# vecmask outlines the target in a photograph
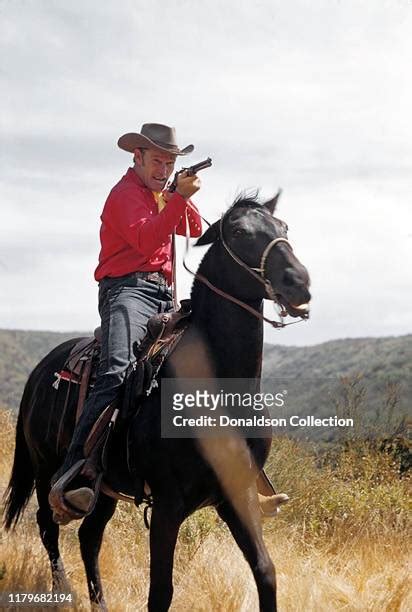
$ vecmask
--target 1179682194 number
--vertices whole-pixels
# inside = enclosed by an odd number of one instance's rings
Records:
[[[74,598],[72,593],[44,593],[22,592],[9,592],[0,594],[0,604],[2,605],[9,604],[17,607],[21,606],[23,607],[32,606],[40,604],[54,606],[69,606],[74,604]]]

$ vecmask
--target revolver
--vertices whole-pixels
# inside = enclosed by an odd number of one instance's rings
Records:
[[[210,157],[192,166],[185,168],[183,168],[177,172],[176,172],[172,182],[167,189],[170,192],[175,192],[177,185],[177,180],[180,173],[186,172],[188,176],[192,176],[196,174],[200,170],[210,167],[212,165],[212,161]]]

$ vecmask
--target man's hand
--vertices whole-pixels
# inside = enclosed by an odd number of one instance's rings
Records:
[[[187,200],[195,193],[199,190],[201,186],[201,182],[197,175],[186,176],[186,172],[182,172],[184,173],[179,174],[177,180],[177,185],[176,190],[183,198]]]

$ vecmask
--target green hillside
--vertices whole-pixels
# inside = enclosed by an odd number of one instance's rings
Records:
[[[346,375],[361,372],[369,379],[373,379],[377,382],[390,378],[409,385],[410,390],[412,383],[412,334],[398,337],[372,338],[363,338],[335,340],[308,347],[287,347],[275,345],[265,345],[265,371],[270,371],[280,375],[293,374],[297,376],[327,376]]]
[[[14,409],[18,408],[25,383],[29,374],[38,362],[53,348],[70,338],[82,336],[88,334],[73,332],[65,333],[10,330],[0,330],[0,403]]]
[[[335,414],[348,417],[355,412],[358,429],[362,426],[365,431],[374,434],[377,430],[389,432],[395,428],[402,416],[411,413],[412,381],[412,334],[399,337],[367,338],[336,340],[309,347],[290,347],[266,345],[263,368],[264,388],[288,388],[289,414],[314,414],[323,416]],[[312,431],[313,437],[320,432]]]
[[[354,395],[358,394],[357,401],[366,418],[373,419],[389,406],[395,420],[399,420],[399,416],[410,412],[410,399],[412,395],[412,335],[399,337],[348,339],[332,341],[309,347],[288,347],[276,345],[265,345],[263,368],[264,385],[273,386],[280,379],[291,391],[291,406],[294,398],[302,411],[320,414],[330,414],[336,403],[348,404],[348,391]],[[0,330],[0,403],[17,410],[25,383],[30,372],[42,357],[54,347],[69,338],[88,334]],[[349,377],[345,389],[340,382],[340,377]],[[360,375],[361,379],[355,382],[351,392],[351,380]],[[392,405],[390,398],[392,392]]]

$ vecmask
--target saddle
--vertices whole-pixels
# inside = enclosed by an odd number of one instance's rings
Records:
[[[124,385],[124,403],[127,411],[133,397],[135,403],[137,397],[145,394],[149,395],[153,388],[157,387],[157,375],[167,355],[173,350],[189,323],[191,312],[191,304],[189,299],[181,301],[181,308],[177,311],[153,315],[148,321],[146,334],[140,344],[134,342],[133,349],[136,360],[128,368]],[[62,369],[55,373],[56,380],[52,385],[57,390],[62,380],[79,386],[79,393],[76,411],[76,423],[80,417],[86,399],[96,380],[101,348],[101,327],[95,329],[93,338],[82,338],[73,347]]]

